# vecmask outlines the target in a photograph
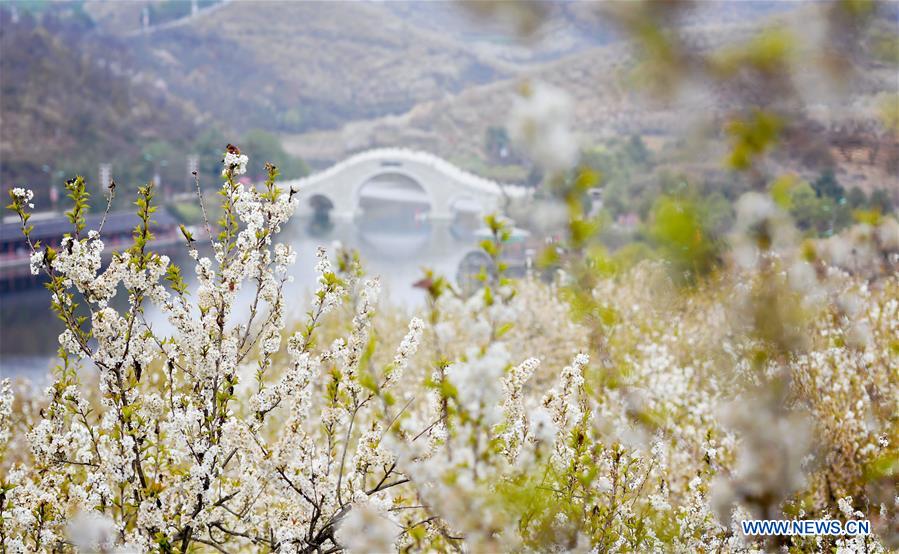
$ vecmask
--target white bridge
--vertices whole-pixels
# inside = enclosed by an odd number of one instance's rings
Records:
[[[473,215],[502,211],[508,200],[524,196],[525,188],[500,184],[465,171],[438,157],[424,152],[402,149],[384,148],[369,150],[352,156],[327,169],[298,180],[282,182],[281,185],[296,190],[302,200],[298,211],[299,215],[308,215],[320,210],[328,212],[330,217],[341,220],[351,220],[363,212],[366,204],[373,201],[389,202],[393,201],[417,206],[429,220],[451,220],[460,212]]]

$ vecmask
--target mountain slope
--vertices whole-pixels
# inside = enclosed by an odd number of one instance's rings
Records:
[[[3,185],[13,182],[45,185],[51,180],[59,180],[58,170],[69,176],[77,172],[93,178],[97,169],[94,161],[116,157],[137,157],[143,145],[152,140],[175,141],[189,139],[196,131],[197,116],[176,98],[169,95],[154,82],[127,75],[121,69],[133,63],[122,44],[112,37],[84,39],[91,29],[50,19],[41,22],[27,15],[14,20],[8,10],[0,11],[0,153]]]
[[[467,51],[451,41],[420,31],[379,3],[257,3],[233,2],[186,25],[133,37],[132,48],[144,58],[147,70],[159,76],[175,94],[242,130],[252,125],[292,131],[336,126],[349,120],[402,112],[419,102],[436,99],[474,84],[487,82],[506,75],[509,70],[502,62]]]

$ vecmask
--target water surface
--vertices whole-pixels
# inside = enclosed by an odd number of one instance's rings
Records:
[[[308,220],[296,219],[280,236],[281,241],[290,241],[297,252],[297,261],[290,271],[295,281],[286,285],[285,294],[288,318],[300,319],[307,310],[310,291],[316,286],[315,253],[320,245],[333,253],[335,242],[359,250],[367,274],[380,276],[386,300],[411,308],[421,306],[424,300],[424,291],[410,286],[421,277],[421,267],[428,267],[454,279],[459,262],[475,241],[452,232],[447,224],[420,222],[408,219],[385,220],[380,218],[333,224],[325,230]],[[58,336],[63,330],[62,324],[49,309],[49,293],[41,286],[0,294],[0,376],[24,376],[37,380],[44,379],[55,362]],[[195,285],[193,261],[181,250],[169,254],[181,267],[189,286]],[[145,316],[157,331],[167,326],[161,313],[151,308]],[[247,310],[254,291],[250,283],[246,283],[238,301],[239,309]],[[124,311],[127,299],[120,293],[116,296]]]

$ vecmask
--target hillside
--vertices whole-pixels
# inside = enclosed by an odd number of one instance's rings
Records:
[[[504,126],[511,106],[521,86],[528,81],[543,81],[564,89],[575,100],[574,129],[590,140],[635,133],[671,135],[680,130],[678,111],[697,103],[713,109],[712,100],[704,97],[693,97],[665,104],[657,103],[635,91],[630,80],[636,61],[631,49],[619,42],[583,50],[559,59],[539,64],[510,78],[470,88],[438,101],[422,102],[404,114],[348,123],[340,129],[293,135],[286,138],[287,148],[310,161],[340,159],[348,152],[395,143],[417,142],[447,158],[460,159],[483,156],[483,139],[489,127]],[[712,33],[696,33],[698,42],[750,36],[753,27],[735,24]]]
[[[685,109],[715,115],[714,103],[707,97],[689,96],[667,104],[648,103],[632,89],[633,57],[597,12],[597,4],[582,2],[550,3],[539,27],[524,39],[515,38],[508,27],[451,2],[257,2],[198,0],[192,16],[190,3],[175,0],[87,1],[46,5],[76,14],[75,24],[4,24],[1,180],[46,180],[48,173],[81,171],[94,176],[98,162],[111,161],[130,178],[143,179],[161,171],[163,180],[183,181],[187,153],[201,154],[201,168],[212,167],[221,142],[239,141],[260,130],[282,135],[290,152],[321,166],[370,146],[404,146],[429,150],[475,170],[485,166],[484,143],[488,129],[503,126],[517,88],[529,80],[548,81],[568,91],[576,102],[575,127],[588,144],[616,135],[671,136],[679,127]],[[792,7],[776,2],[708,2],[697,5],[682,21],[699,44],[714,45],[747,37],[761,20]],[[883,88],[883,74],[874,72],[864,77],[874,91]]]
[[[95,178],[98,160],[137,159],[146,143],[159,140],[180,142],[195,135],[200,116],[177,98],[167,94],[161,83],[127,74],[123,69],[136,63],[122,43],[115,38],[91,36],[90,22],[50,17],[39,21],[27,13],[14,18],[10,11],[3,9],[0,13],[0,110],[0,153],[3,185],[11,182],[32,183],[40,188],[51,180],[61,181],[62,175],[82,174]]]
[[[129,47],[141,58],[140,71],[151,73],[166,83],[171,92],[242,131],[253,126],[284,132],[301,132],[336,128],[348,122],[401,114],[422,103],[442,101],[469,88],[504,80],[532,71],[536,67],[610,43],[618,38],[592,3],[548,3],[541,6],[540,25],[522,39],[515,38],[514,26],[500,23],[511,15],[503,12],[492,18],[479,11],[492,4],[474,4],[476,11],[459,2],[228,2],[215,4],[173,25],[169,23],[135,34],[140,5],[162,13],[172,2],[144,1],[120,7],[116,4],[88,2],[88,11],[94,14],[103,32],[128,36]],[[742,8],[729,2],[711,2],[689,13],[689,26],[755,19],[784,7],[770,2],[753,2]],[[499,4],[506,12],[521,12]]]
[[[402,114],[351,122],[337,129],[287,135],[284,140],[287,150],[321,167],[352,153],[369,148],[402,144],[414,144],[469,168],[481,168],[488,164],[485,141],[489,129],[504,126],[515,97],[521,86],[529,81],[545,81],[563,89],[574,99],[575,111],[572,124],[586,146],[614,137],[640,135],[659,145],[676,136],[693,136],[719,126],[713,125],[725,112],[718,98],[706,91],[688,90],[663,102],[644,94],[634,84],[634,71],[637,61],[632,50],[619,42],[584,49],[561,58],[533,65],[509,78],[470,88],[442,99],[420,103]],[[876,120],[877,105],[884,95],[896,90],[894,66],[863,59],[841,94],[829,98],[815,90],[804,91],[813,107],[808,123],[815,131],[812,137],[818,148],[832,152],[832,160],[849,180],[864,190],[885,186],[899,191],[899,179],[889,168],[891,162],[884,162],[890,139],[879,132],[880,156],[875,167],[865,167],[838,152],[847,137],[821,132],[825,128],[843,126],[841,122],[855,119],[869,122]],[[758,20],[692,27],[687,33],[696,48],[712,50],[751,39],[759,30]],[[719,163],[724,153],[724,143],[714,140],[718,150],[711,152],[707,148],[682,151],[688,163]],[[805,87],[814,80],[805,68],[796,67],[798,81]],[[861,140],[863,149],[868,147],[869,138],[849,138],[849,142]]]
[[[145,68],[164,79],[170,91],[239,129],[257,126],[286,131],[333,127],[350,120],[406,111],[418,102],[437,99],[475,84],[487,82],[507,75],[512,67],[488,56],[471,52],[438,35],[421,32],[380,3],[289,3],[265,4],[234,2],[189,24],[134,37],[132,47],[145,62]]]

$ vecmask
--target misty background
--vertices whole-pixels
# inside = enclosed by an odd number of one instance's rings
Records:
[[[200,215],[192,172],[197,171],[204,192],[216,189],[224,145],[234,143],[250,156],[249,179],[264,176],[264,161],[276,163],[284,179],[303,177],[375,147],[401,147],[430,153],[480,177],[533,190],[531,203],[509,214],[537,243],[558,231],[539,205],[548,177],[509,139],[508,118],[516,96],[533,82],[548,83],[570,95],[581,162],[603,175],[602,199],[595,204],[609,219],[602,238],[611,249],[633,248],[635,257],[653,246],[644,227],[660,194],[687,192],[702,199],[716,230],[724,234],[733,221],[732,200],[757,184],[721,165],[728,147],[721,137],[721,123],[731,105],[703,88],[682,88],[671,94],[649,94],[637,51],[604,15],[601,4],[586,2],[522,3],[513,11],[493,2],[249,2],[216,0],[94,1],[53,2],[32,0],[0,2],[0,188],[33,188],[37,211],[61,212],[63,181],[76,175],[86,176],[95,212],[102,210],[108,180],[117,184],[113,210],[129,210],[137,187],[152,180],[160,188],[163,207],[173,223],[198,224]],[[806,182],[794,201],[796,223],[812,236],[828,236],[852,223],[851,210],[873,208],[890,213],[899,200],[899,141],[882,114],[896,102],[897,4],[880,9],[841,91],[821,86],[818,75],[796,68],[803,116],[783,157],[772,160],[779,172],[793,172]],[[476,243],[477,221],[452,229],[436,228],[423,219],[414,189],[407,198],[389,206],[370,206],[366,214],[376,222],[332,223],[324,210],[288,229],[298,249],[296,296],[305,295],[316,245],[338,242],[359,248],[370,272],[382,274],[393,298],[413,306],[422,301],[421,291],[412,287],[424,265],[453,276]],[[810,2],[696,2],[674,20],[695,50],[711,51],[758,41],[760,49],[777,47],[775,38],[759,34],[774,22],[801,37],[820,32],[807,17],[818,5]],[[40,286],[6,269],[0,301],[0,364],[5,372],[44,371],[55,351],[56,325]],[[18,262],[22,249],[11,241],[2,250],[10,266]]]

